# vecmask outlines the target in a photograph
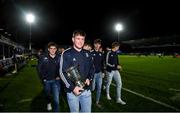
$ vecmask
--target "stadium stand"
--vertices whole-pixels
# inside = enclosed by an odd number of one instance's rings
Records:
[[[157,55],[161,54],[166,55],[172,55],[174,56],[175,54],[178,55],[180,54],[180,36],[178,35],[172,35],[174,36],[159,37],[145,38],[133,40],[124,41],[121,43],[126,44],[127,44],[131,46],[131,51],[128,52],[136,54],[153,55]]]
[[[18,44],[2,35],[0,35],[0,76],[3,76],[8,73],[12,71],[14,68],[15,63],[17,63],[17,68],[19,69],[24,65],[26,61],[24,55],[23,56],[25,48],[19,44]]]

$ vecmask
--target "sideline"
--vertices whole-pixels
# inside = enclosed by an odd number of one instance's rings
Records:
[[[162,102],[154,99],[146,96],[142,94],[138,93],[126,88],[121,88],[124,90],[133,94],[137,95],[138,96],[146,99],[154,102],[161,105],[166,107],[169,108],[174,109],[172,110],[180,111],[180,109],[175,107]],[[113,83],[112,84],[113,86],[117,86]]]

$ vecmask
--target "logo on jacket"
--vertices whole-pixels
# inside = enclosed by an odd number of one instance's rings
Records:
[[[48,58],[46,57],[44,57],[43,60],[43,62],[48,62]]]
[[[86,53],[86,57],[89,57],[89,55],[90,54]]]
[[[76,61],[76,58],[73,58],[73,61]]]

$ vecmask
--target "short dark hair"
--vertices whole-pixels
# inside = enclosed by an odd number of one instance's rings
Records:
[[[73,37],[78,36],[78,35],[86,37],[86,33],[82,30],[75,30],[73,33]]]
[[[113,42],[112,44],[112,48],[114,48],[118,46],[120,46],[119,42]]]
[[[91,44],[87,42],[86,43],[85,41],[84,46],[91,46]]]
[[[94,44],[98,44],[96,43],[101,44],[101,39],[96,39],[95,41],[94,39]]]
[[[52,47],[50,46],[56,46],[54,47],[58,48],[58,45],[54,42],[49,42],[48,44],[48,48]]]

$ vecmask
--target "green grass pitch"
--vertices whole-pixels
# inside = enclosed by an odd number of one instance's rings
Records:
[[[119,58],[120,63],[122,66],[123,70],[120,72],[121,74],[123,86],[122,93],[122,99],[128,104],[124,105],[116,104],[115,99],[116,94],[114,85],[111,86],[111,94],[112,100],[110,101],[106,100],[106,95],[103,89],[100,101],[103,106],[101,109],[95,106],[95,92],[92,92],[92,111],[95,112],[168,112],[174,112],[180,110],[180,73],[180,59],[174,58],[171,56],[167,56],[160,58],[156,56],[143,56],[137,57],[139,56],[120,55]],[[6,76],[0,78],[0,111],[17,112],[31,112],[35,111],[38,112],[42,111],[46,111],[46,103],[44,94],[42,89],[42,85],[39,79],[37,74],[35,65],[37,64],[37,60],[32,60],[22,69],[16,74],[12,76]],[[60,102],[60,112],[68,112],[69,110],[66,99],[65,93],[61,93]]]

